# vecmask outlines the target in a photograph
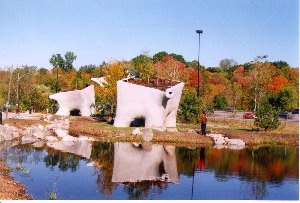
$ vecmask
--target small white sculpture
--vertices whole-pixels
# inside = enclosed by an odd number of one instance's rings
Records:
[[[97,83],[102,87],[104,87],[104,84],[107,84],[106,79],[105,81],[104,77],[100,77],[102,78],[91,78],[91,80]]]
[[[95,86],[91,85],[85,88],[86,89],[72,91],[64,92],[57,93],[49,96],[50,99],[53,99],[57,101],[59,105],[59,109],[56,113],[56,115],[59,115],[66,116],[70,115],[70,111],[75,110],[79,110],[82,117],[83,116],[89,116],[95,113],[95,107],[94,109],[95,101],[95,96],[94,87]]]
[[[132,121],[142,118],[145,119],[145,128],[154,128],[159,129],[172,128],[176,127],[176,117],[178,109],[184,83],[180,82],[175,85],[170,87],[165,91],[160,90],[156,88],[152,88],[135,84],[128,82],[128,78],[117,81],[117,107],[116,116],[114,122],[114,126],[119,127],[129,127]]]

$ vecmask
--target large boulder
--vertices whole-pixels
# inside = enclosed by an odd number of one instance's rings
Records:
[[[0,141],[3,140],[13,140],[15,138],[19,137],[19,132],[18,128],[17,128],[13,126],[4,125],[0,125]]]
[[[245,142],[240,139],[229,139],[228,141],[228,145],[234,145],[241,146],[245,146]]]
[[[39,139],[33,136],[23,136],[21,140],[22,141],[22,145],[23,144],[33,143],[39,141]]]

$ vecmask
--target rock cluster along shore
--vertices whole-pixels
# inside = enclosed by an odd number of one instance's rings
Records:
[[[18,129],[17,127],[6,125],[0,125],[0,141],[11,140],[18,138],[22,138],[21,139],[22,144],[34,143],[40,146],[44,143],[58,142],[59,141],[68,142],[68,145],[72,145],[76,141],[92,141],[92,138],[82,137],[84,136],[74,137],[69,135],[69,130],[70,120],[67,118],[56,119],[52,121],[50,117],[45,117],[45,121],[49,123],[45,126],[39,125],[35,125],[28,127],[24,130]]]
[[[245,146],[245,142],[239,139],[230,139],[221,134],[207,134],[209,135],[206,135],[212,139],[214,143],[214,147],[221,149],[221,148],[238,149],[243,149]],[[132,135],[139,136],[141,137],[144,142],[150,142],[153,138],[153,133],[152,129],[148,128],[141,130],[139,128],[135,128],[132,132]]]
[[[217,148],[221,148],[238,149],[243,149],[245,146],[245,142],[240,139],[230,139],[221,134],[208,134],[207,136],[212,138],[214,142],[214,146]]]

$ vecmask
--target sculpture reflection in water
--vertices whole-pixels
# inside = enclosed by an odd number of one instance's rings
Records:
[[[113,183],[124,183],[124,191],[128,193],[130,199],[140,199],[149,198],[149,191],[152,194],[161,193],[163,188],[166,188],[168,183],[179,183],[179,178],[177,169],[175,147],[173,146],[153,145],[147,142],[142,144],[130,143],[114,143],[114,161],[112,179]]]
[[[114,165],[113,169],[112,182],[118,182],[122,183],[127,182],[139,182],[147,180],[148,181],[162,181],[174,183],[179,183],[178,171],[177,170],[175,148],[174,146],[152,145],[151,144],[147,146],[145,144],[115,143],[114,146]]]

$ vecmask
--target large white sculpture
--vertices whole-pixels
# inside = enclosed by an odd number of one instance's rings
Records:
[[[95,86],[91,85],[85,88],[86,89],[72,91],[64,92],[57,93],[49,96],[50,99],[53,99],[57,101],[59,105],[59,109],[56,113],[56,115],[59,115],[66,116],[70,115],[70,111],[75,110],[80,110],[80,114],[83,116],[89,116],[95,113],[95,107],[94,109],[95,101],[95,96],[94,87]]]
[[[158,180],[170,182],[175,183],[179,183],[179,179],[178,174],[176,160],[175,147],[173,146],[153,145],[148,149],[141,146],[135,146],[131,143],[118,143],[118,142],[114,144],[114,164],[113,169],[112,182],[137,182],[145,180]]]
[[[164,91],[157,89],[131,83],[128,82],[128,79],[122,79],[117,82],[117,107],[116,116],[114,122],[114,126],[119,127],[129,127],[132,121],[136,119],[143,118],[145,119],[145,127],[150,128],[156,128],[163,129],[171,127],[172,128],[176,127],[176,117],[178,109],[184,83],[180,82],[175,85],[168,88]]]

